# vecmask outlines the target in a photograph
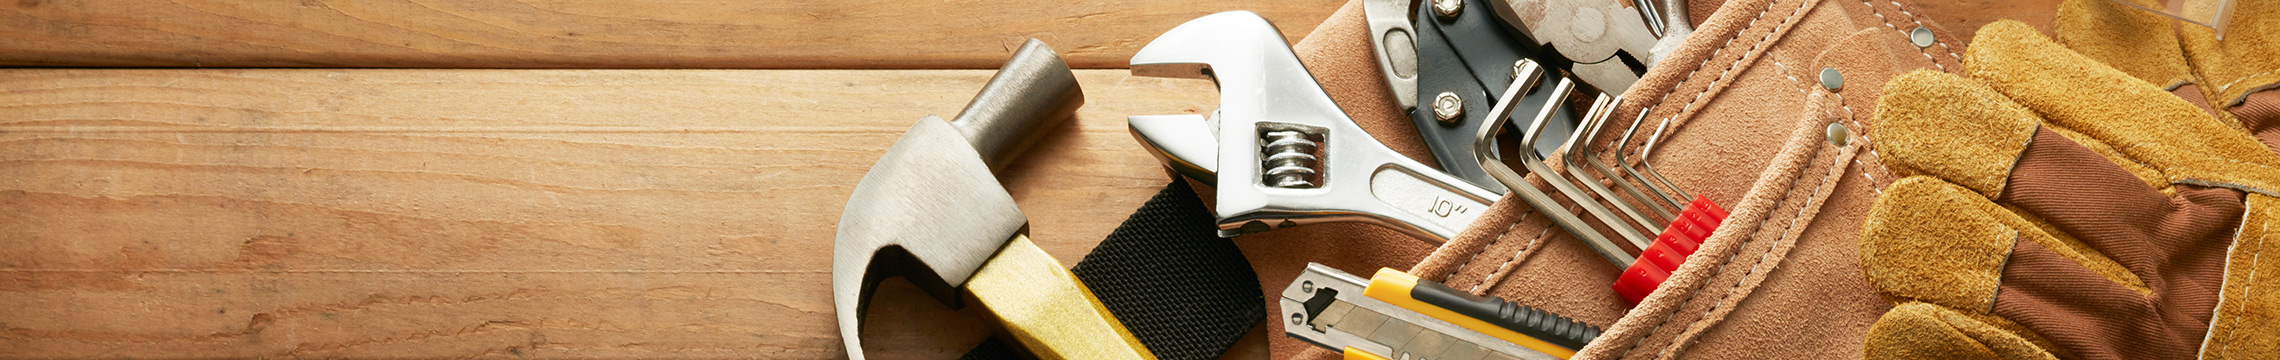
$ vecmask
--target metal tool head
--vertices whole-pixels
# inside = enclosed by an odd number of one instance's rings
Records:
[[[1195,116],[1133,116],[1136,135],[1160,157],[1201,165],[1192,157],[1215,154],[1216,171],[1211,174],[1216,191],[1216,210],[1225,236],[1317,222],[1360,220],[1379,224],[1439,243],[1475,220],[1496,195],[1400,155],[1367,134],[1342,111],[1313,79],[1273,25],[1252,12],[1236,11],[1210,15],[1182,24],[1149,43],[1135,55],[1131,64],[1134,75],[1215,80],[1221,93],[1216,150],[1204,150],[1166,139],[1207,133]],[[1145,127],[1180,130],[1155,134]]]
[[[1622,94],[1644,74],[1644,69],[1657,63],[1691,32],[1683,0],[1665,0],[1660,2],[1609,0],[1489,0],[1497,16],[1538,43],[1557,50],[1559,56],[1573,63],[1564,68],[1586,83],[1612,94]]]
[[[957,290],[1010,239],[1026,232],[1027,219],[992,172],[1008,163],[1029,143],[1066,120],[1084,100],[1072,73],[1050,48],[1033,39],[1009,61],[954,122],[931,116],[919,120],[895,142],[855,187],[837,225],[832,272],[834,303],[844,344],[851,359],[864,359],[858,331],[874,288],[884,277],[903,276],[944,303],[959,306]]]

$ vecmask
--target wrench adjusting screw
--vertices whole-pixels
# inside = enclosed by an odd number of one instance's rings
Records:
[[[1433,114],[1438,121],[1448,125],[1455,125],[1460,121],[1464,111],[1463,106],[1463,100],[1458,96],[1451,92],[1443,92],[1436,95],[1432,107]]]
[[[1265,143],[1262,148],[1265,185],[1288,188],[1315,188],[1320,186],[1321,163],[1319,155],[1320,144],[1317,140],[1321,136],[1300,130],[1280,129],[1263,129],[1262,139]]]
[[[1464,0],[1434,0],[1430,3],[1436,15],[1444,19],[1452,19],[1461,14],[1464,4]]]

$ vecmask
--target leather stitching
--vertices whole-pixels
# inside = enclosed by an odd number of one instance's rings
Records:
[[[1778,34],[1784,33],[1783,29],[1794,22],[1786,21],[1771,28],[1747,50],[1724,69],[1701,90],[1696,92],[1691,99],[1670,116],[1663,118],[1661,122],[1667,124],[1703,100],[1705,95],[1715,88],[1715,84],[1727,79],[1729,74],[1747,60],[1753,59],[1751,55],[1768,44],[1767,40]],[[1740,36],[1736,36],[1721,44],[1718,50],[1704,60],[1695,70],[1691,70],[1684,78],[1694,79],[1694,74],[1731,48],[1731,42]],[[1649,114],[1658,108],[1660,104],[1667,103],[1670,96],[1674,94],[1677,87],[1685,82],[1673,84],[1672,92],[1667,92],[1653,105],[1641,111]],[[1754,28],[1756,23],[1769,13],[1773,6],[1770,5],[1743,27],[1744,31]],[[1785,19],[1792,18],[1800,12],[1816,2],[1813,1],[1801,1],[1799,5],[1789,13],[1784,15]],[[1647,136],[1637,140],[1642,143],[1656,136]],[[1645,152],[1642,144],[1641,152]]]
[[[1479,282],[1467,290],[1476,295],[1486,295],[1480,291],[1483,286],[1500,282],[1503,277],[1509,275],[1509,267],[1520,259],[1539,248],[1543,242],[1552,232],[1553,228],[1547,227],[1541,231],[1511,257],[1506,260]]]
[[[2243,76],[2218,87],[2217,92],[2221,94],[2228,92],[2234,86],[2243,81],[2247,81],[2261,76],[2270,75],[2280,71],[2280,68],[2251,75]],[[2231,102],[2228,98],[2227,102]]]
[[[1688,297],[1672,308],[1671,312],[1660,322],[1646,330],[1636,342],[1615,357],[1619,358],[1627,356],[1631,351],[1642,345],[1665,325],[1669,324],[1680,313],[1696,298],[1704,292],[1700,290],[1690,293]],[[1764,223],[1773,217],[1769,214],[1752,225],[1753,229],[1751,234],[1743,239],[1741,244],[1737,245],[1737,250],[1746,248],[1757,239],[1764,229]],[[1739,251],[1735,254],[1729,255],[1727,259],[1719,263],[1719,267],[1704,280],[1715,279],[1724,272],[1734,257],[1739,256]],[[1773,206],[1778,206],[1788,200],[1790,196],[1795,194],[1795,190],[1782,193],[1782,197],[1772,202]],[[1795,181],[1810,171],[1801,170],[1790,179],[1791,189],[1795,189]],[[1824,146],[1815,146],[1811,156],[1817,157]],[[1737,283],[1732,287],[1737,287],[1741,284]],[[1785,233],[1787,228],[1783,228]],[[1754,264],[1752,270],[1754,273]],[[1731,287],[1729,287],[1729,295]]]
[[[1791,80],[1799,86],[1800,95],[1808,95],[1811,88],[1811,86],[1794,76],[1794,73],[1778,60],[1770,60],[1784,76]]]
[[[1860,156],[1853,157],[1853,162],[1861,167],[1861,176],[1869,182],[1871,191],[1879,197],[1883,196],[1882,190],[1884,183],[1876,180],[1870,173],[1870,169],[1881,169],[1884,174],[1891,175],[1892,171],[1881,162],[1881,157],[1876,151],[1873,140],[1867,131],[1868,127],[1858,119],[1856,114],[1844,100],[1842,94],[1831,92],[1832,96],[1836,97],[1835,102],[1846,111],[1845,121],[1852,126],[1849,132],[1859,137],[1858,148],[1866,150],[1866,158],[1872,158],[1876,161],[1864,162],[1864,157]]]
[[[1443,281],[1453,280],[1455,276],[1461,272],[1480,255],[1486,253],[1488,249],[1499,243],[1513,231],[1515,230],[1518,225],[1527,221],[1528,217],[1534,214],[1536,210],[1531,207],[1523,212],[1520,216],[1503,231],[1498,233],[1496,237],[1487,244],[1483,245],[1480,250],[1475,252],[1467,257],[1465,262],[1461,263],[1444,276]]]
[[[1741,280],[1728,287],[1722,296],[1703,312],[1704,316],[1688,324],[1688,328],[1710,321],[1708,314],[1716,312],[1723,308],[1730,310],[1726,301],[1742,289],[1744,284],[1749,283],[1752,278],[1760,275],[1758,271],[1763,268],[1771,272],[1771,268],[1764,268],[1765,263],[1782,242],[1794,242],[1796,238],[1787,233],[1802,219],[1807,211],[1816,209],[1814,199],[1832,180],[1827,174],[1835,172],[1842,168],[1831,164],[1821,177],[1823,180],[1814,187],[1812,191],[1805,193],[1809,195],[1779,232],[1774,240],[1775,244],[1768,247],[1759,253],[1757,260],[1743,275]],[[1673,346],[1667,348],[1660,354],[1667,355],[1674,355],[1685,341],[1673,340]],[[1813,156],[1817,157],[1826,146],[1816,146]],[[1802,178],[1802,175],[1811,171],[1800,171],[1798,178]],[[1788,196],[1796,193],[1785,194],[1784,202]],[[1754,231],[1752,237],[1757,236]],[[1762,278],[1758,284],[1762,285]],[[1755,289],[1754,285],[1749,289]],[[1793,185],[1792,190],[1796,189]]]
[[[1866,126],[1860,122],[1856,114],[1843,99],[1842,94],[1831,92],[1827,93],[1836,97],[1835,101],[1845,112],[1843,118],[1853,126],[1851,133],[1857,135],[1860,139],[1860,148],[1866,149],[1867,157],[1877,159],[1872,166],[1861,157],[1857,156],[1853,158],[1853,162],[1862,168],[1861,175],[1872,185],[1870,190],[1879,196],[1883,195],[1881,189],[1883,184],[1870,174],[1869,169],[1882,169],[1885,174],[1891,174],[1891,170],[1880,162],[1880,156],[1872,145],[1873,141],[1865,130]],[[1808,84],[1794,76],[1794,72],[1790,70],[1780,60],[1770,60],[1779,70],[1783,74],[1795,83],[1799,85],[1801,94],[1809,94],[1812,85]]]
[[[2245,285],[2240,293],[2244,296],[2254,294],[2255,276],[2260,268],[2261,254],[2265,251],[2264,240],[2270,237],[2269,229],[2270,219],[2264,219],[2261,224],[2254,251],[2252,251],[2251,259]],[[2228,329],[2224,345],[2215,353],[2202,355],[2221,355],[2229,352],[2230,346],[2236,343],[2240,332],[2237,328]],[[2245,311],[2245,304],[2236,304],[2235,312]],[[2211,319],[2212,329],[2216,329],[2217,320]],[[2223,297],[2219,296],[2221,302]]]
[[[1861,0],[1863,4],[1869,7],[1872,13],[1880,19],[1888,27],[1905,35],[1909,31],[1900,29],[1891,23],[1891,19],[1884,16],[1878,8],[1867,0]],[[1921,21],[1915,19],[1914,15],[1906,10],[1905,6],[1895,1],[1888,1],[1907,17],[1907,20],[1920,27],[1924,27]],[[1939,45],[1957,62],[1961,62],[1960,56],[1955,53],[1954,49],[1934,35],[1934,43]],[[1937,67],[1943,71],[1949,70],[1930,55],[1927,48],[1919,48],[1920,52]]]
[[[1883,184],[1870,174],[1869,168],[1882,169],[1887,175],[1892,172],[1880,162],[1880,157],[1875,151],[1872,140],[1865,131],[1866,126],[1857,119],[1856,114],[1843,99],[1841,94],[1830,92],[1831,95],[1836,97],[1835,101],[1845,112],[1843,118],[1854,127],[1852,133],[1860,137],[1860,147],[1867,150],[1867,157],[1878,159],[1873,167],[1864,161],[1863,157],[1857,156],[1853,158],[1853,162],[1861,167],[1861,176],[1871,184],[1871,191],[1878,195],[1882,195],[1881,189]],[[1809,95],[1813,86],[1794,76],[1794,72],[1790,70],[1780,60],[1770,60],[1784,76],[1788,78],[1798,85],[1801,95]],[[1836,114],[1826,114],[1832,117]]]

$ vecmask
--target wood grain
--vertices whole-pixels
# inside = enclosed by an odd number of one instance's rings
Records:
[[[1033,0],[993,1],[778,1],[656,0],[611,1],[523,0],[428,1],[418,0],[321,0],[252,2],[220,0],[22,0],[0,3],[0,50],[0,66],[271,67],[573,68],[994,68],[1027,38],[1040,38],[1059,49],[1073,67],[1120,69],[1147,40],[1186,20],[1219,11],[1250,10],[1268,17],[1294,42],[1338,8],[1339,0],[1269,1],[1156,0],[1116,2]],[[1966,39],[1980,26],[1999,19],[2019,19],[2048,32],[2057,0],[1912,0],[1924,17],[1936,20]]]
[[[1073,67],[1122,68],[1142,44],[1179,23],[1211,13],[1237,9],[1255,11],[1274,21],[1293,43],[1339,7],[1343,0],[1268,1],[1163,0],[1115,1],[1007,0],[892,1],[888,0],[807,1],[651,0],[607,1],[537,0],[319,0],[281,1],[175,0],[12,0],[0,4],[0,66],[554,68],[995,68],[1028,38],[1041,38],[1060,51]]]
[[[989,77],[990,71],[606,70],[18,70],[0,71],[0,357],[455,357],[462,356],[835,358],[841,353],[828,290],[831,241],[835,223],[851,187],[907,125],[927,114],[953,115]],[[1198,113],[1216,104],[1209,82],[1129,77],[1121,70],[1090,70],[1078,74],[1089,100],[1074,124],[1058,130],[1002,175],[1032,221],[1032,238],[1064,264],[1072,264],[1169,178],[1133,141],[1122,123],[1126,115]],[[899,279],[883,286],[864,336],[880,358],[951,358],[988,333],[974,309],[954,313]]]

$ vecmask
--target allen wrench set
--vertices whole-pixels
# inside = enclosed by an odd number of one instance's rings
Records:
[[[1624,170],[1618,173],[1600,161],[1591,147],[1619,100],[1603,93],[1596,96],[1578,127],[1561,146],[1567,174],[1553,170],[1537,152],[1522,151],[1518,160],[1526,171],[1538,177],[1641,253],[1634,256],[1547,194],[1528,183],[1523,176],[1496,157],[1495,136],[1520,103],[1521,95],[1540,85],[1534,81],[1518,81],[1505,91],[1489,115],[1492,124],[1481,127],[1474,144],[1479,164],[1520,198],[1613,264],[1626,269],[1613,288],[1631,304],[1639,302],[1683,263],[1729,214],[1703,196],[1684,203],[1676,200],[1690,196],[1649,167],[1645,177],[1622,157],[1643,116],[1636,119],[1618,143],[1615,167]],[[1543,131],[1561,102],[1573,95],[1576,87],[1572,81],[1563,77],[1550,90],[1550,102],[1540,107],[1523,133],[1520,148],[1531,149],[1544,137]],[[1545,70],[1525,58],[1517,67],[1528,80]],[[1596,171],[1600,176],[1625,191],[1619,195],[1585,171]],[[1644,193],[1620,175],[1627,174],[1647,189]],[[1641,212],[1622,196],[1637,200],[1648,212]],[[1576,186],[1577,182],[1592,191],[1588,194]],[[1644,153],[1636,164],[1645,166]]]

